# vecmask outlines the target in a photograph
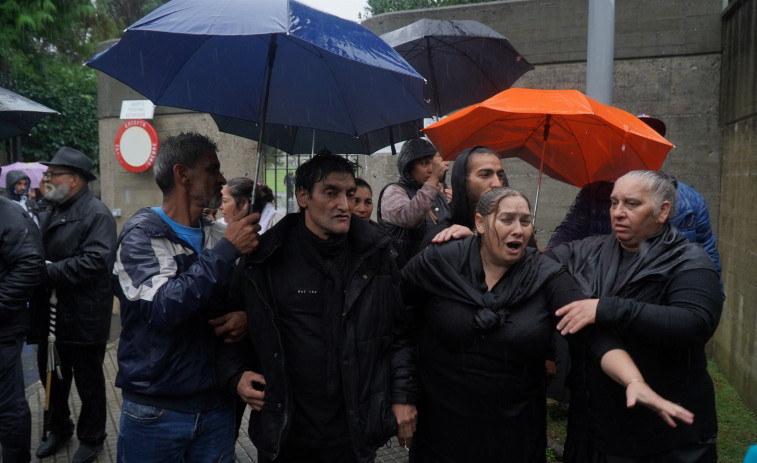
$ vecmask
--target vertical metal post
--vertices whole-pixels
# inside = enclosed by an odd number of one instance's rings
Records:
[[[614,80],[614,40],[615,0],[589,0],[587,58],[586,95],[606,105],[612,105]]]

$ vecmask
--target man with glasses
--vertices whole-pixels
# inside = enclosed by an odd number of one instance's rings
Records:
[[[73,434],[74,426],[67,401],[73,379],[82,403],[76,430],[80,445],[73,458],[74,463],[94,461],[102,448],[105,437],[106,407],[105,381],[102,366],[110,329],[113,299],[108,275],[113,264],[111,254],[116,242],[116,224],[108,208],[90,193],[88,183],[97,178],[91,172],[92,164],[89,158],[75,149],[62,146],[50,161],[42,163],[48,166],[43,178],[46,199],[54,205],[41,224],[42,236],[47,266],[48,284],[56,298],[55,343],[60,363],[61,378],[53,373],[50,394],[50,408],[45,414],[44,430],[47,436],[35,453],[40,458],[51,456],[64,446]],[[47,339],[40,339],[38,354],[38,365],[41,379],[45,382],[47,362]],[[48,317],[41,317],[38,328],[47,333]]]

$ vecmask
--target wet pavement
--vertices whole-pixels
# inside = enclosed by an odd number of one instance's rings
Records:
[[[34,453],[41,441],[42,419],[44,408],[44,388],[38,377],[36,362],[36,346],[25,346],[22,356],[24,367],[25,379],[28,379],[26,394],[32,414],[32,440],[31,449],[33,460],[48,463],[69,463],[78,447],[78,443],[75,437],[53,456],[43,459],[35,458]],[[122,400],[120,391],[114,384],[117,368],[117,339],[120,332],[120,323],[118,317],[114,316],[111,332],[111,340],[107,346],[103,367],[105,372],[107,401],[106,420],[106,429],[107,435],[103,451],[98,457],[96,461],[100,463],[116,461],[116,441]],[[237,462],[257,462],[257,452],[247,434],[249,408],[243,419],[239,437],[237,441],[235,454]],[[400,447],[395,437],[388,446],[381,448],[378,452],[376,461],[382,463],[396,462],[403,463],[408,461],[407,450]],[[77,420],[81,404],[73,384],[69,402],[74,422]]]

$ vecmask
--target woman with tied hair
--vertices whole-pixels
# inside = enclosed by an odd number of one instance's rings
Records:
[[[259,223],[261,227],[259,234],[262,234],[278,222],[280,215],[273,205],[274,197],[273,193],[269,186],[265,184],[259,184],[255,189],[254,204],[262,206],[261,213],[261,218]]]
[[[544,364],[555,323],[554,309],[585,297],[562,266],[527,245],[533,231],[530,203],[520,192],[510,188],[496,188],[483,194],[478,204],[474,220],[476,235],[426,248],[406,265],[402,272],[403,294],[417,316],[419,336],[417,362],[422,393],[418,405],[418,423],[411,455],[412,462],[544,462],[546,442],[545,377]],[[609,337],[594,341],[604,350],[603,366],[622,384],[628,384],[627,403],[632,407],[637,401],[657,410],[670,424],[674,418],[690,421],[690,415],[683,409],[657,396],[645,383],[634,380],[642,377],[626,353]],[[589,333],[583,333],[579,338],[589,338]]]
[[[598,371],[603,365],[584,350],[571,345],[573,366],[570,415],[564,462],[642,463],[713,462],[717,460],[715,441],[717,430],[714,388],[708,372],[705,345],[716,329],[722,311],[722,301],[718,277],[711,259],[699,245],[691,243],[670,224],[668,219],[675,208],[676,190],[669,176],[656,171],[632,171],[616,180],[611,196],[610,216],[612,235],[592,237],[558,246],[548,252],[566,266],[584,292],[592,298],[573,302],[558,310],[557,315],[563,317],[558,326],[564,335],[592,328],[604,332],[615,331],[622,344],[646,376],[635,381],[645,381],[662,394],[694,413],[696,420],[692,426],[665,427],[649,411],[625,408],[621,401],[623,392]]]

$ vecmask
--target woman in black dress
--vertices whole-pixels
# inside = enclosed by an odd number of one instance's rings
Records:
[[[536,249],[526,247],[533,231],[529,201],[520,193],[510,188],[497,188],[484,194],[479,202],[475,220],[476,236],[428,248],[409,262],[402,272],[403,292],[419,317],[418,373],[422,388],[417,428],[410,461],[421,462],[544,462],[546,441],[545,360],[556,321],[553,314],[557,308],[584,297],[574,281],[558,262],[542,256]],[[635,378],[642,377],[625,353],[610,341],[602,341],[602,351],[613,359],[606,364],[617,381],[634,384],[634,397],[666,416],[689,420],[686,411],[662,399]]]

